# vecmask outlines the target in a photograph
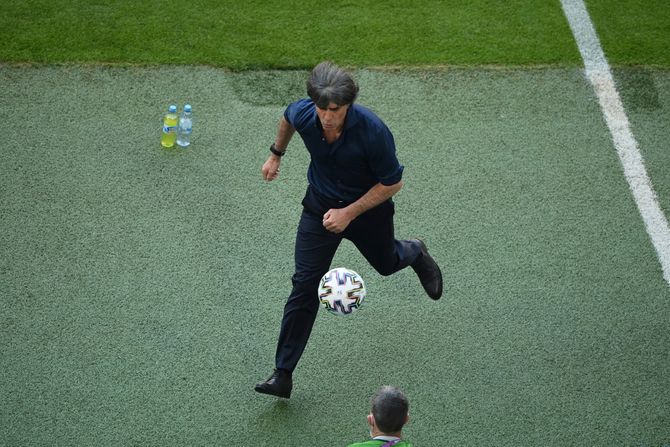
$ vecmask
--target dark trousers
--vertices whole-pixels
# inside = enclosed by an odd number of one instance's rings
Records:
[[[393,222],[394,204],[389,200],[359,216],[339,235],[324,229],[322,222],[324,213],[331,208],[342,208],[346,203],[329,201],[317,196],[313,190],[309,189],[302,203],[304,207],[298,227],[295,248],[295,272],[292,278],[293,289],[285,305],[276,354],[276,367],[290,371],[294,370],[307,344],[319,307],[319,302],[317,290],[320,279],[329,270],[333,257],[343,237],[350,240],[377,272],[383,275],[389,275],[408,266],[419,256],[421,249],[418,243],[407,241],[399,241],[395,239]]]

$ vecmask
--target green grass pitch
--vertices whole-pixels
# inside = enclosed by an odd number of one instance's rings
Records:
[[[3,129],[0,166],[0,445],[169,445],[340,446],[367,438],[366,416],[372,394],[382,383],[400,386],[409,396],[411,419],[404,434],[415,445],[664,445],[670,442],[669,332],[670,292],[624,176],[596,98],[581,69],[579,55],[557,2],[417,2],[410,11],[406,2],[316,2],[317,16],[295,2],[228,4],[196,1],[183,19],[157,2],[31,2],[7,2],[0,17],[0,122]],[[324,56],[351,67],[361,86],[360,102],[374,109],[394,132],[406,184],[396,198],[396,236],[424,238],[445,273],[445,295],[439,303],[428,300],[411,269],[386,278],[376,274],[352,245],[344,241],[332,265],[352,268],[364,277],[368,290],[365,306],[349,319],[320,314],[306,352],[295,374],[295,394],[287,402],[255,394],[252,385],[270,374],[283,303],[290,288],[293,243],[309,157],[296,136],[276,182],[264,183],[259,172],[285,104],[304,95],[305,69]],[[659,2],[589,0],[590,9],[663,211],[670,214],[669,95],[667,4]],[[197,123],[191,148],[166,150],[160,146],[160,118],[169,103],[193,103]],[[332,28],[349,31],[333,37]]]

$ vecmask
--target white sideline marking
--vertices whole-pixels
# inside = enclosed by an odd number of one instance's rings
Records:
[[[670,228],[666,217],[660,207],[650,179],[644,166],[644,162],[633,134],[621,100],[617,90],[607,61],[583,0],[560,0],[584,62],[586,75],[594,88],[619,157],[623,166],[625,176],[649,235],[657,253],[662,268],[665,281],[670,285]]]

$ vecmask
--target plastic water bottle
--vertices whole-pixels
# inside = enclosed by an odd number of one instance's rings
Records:
[[[167,148],[169,148],[173,146],[177,137],[177,123],[178,125],[177,107],[174,105],[170,105],[168,109],[168,113],[164,116],[163,121],[163,129],[161,139],[161,145]]]
[[[192,109],[190,104],[186,104],[181,115],[179,119],[178,131],[177,144],[182,147],[187,147],[190,143],[190,138],[192,131]]]

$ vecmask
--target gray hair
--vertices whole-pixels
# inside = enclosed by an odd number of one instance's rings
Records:
[[[403,392],[396,388],[391,386],[382,386],[372,400],[372,411],[377,427],[384,433],[395,433],[400,431],[405,423],[407,418],[409,407],[409,403]]]
[[[327,61],[318,64],[312,71],[307,83],[307,91],[308,95],[319,108],[325,109],[332,102],[339,106],[352,104],[355,100],[359,90],[358,86],[350,74],[336,65]]]

